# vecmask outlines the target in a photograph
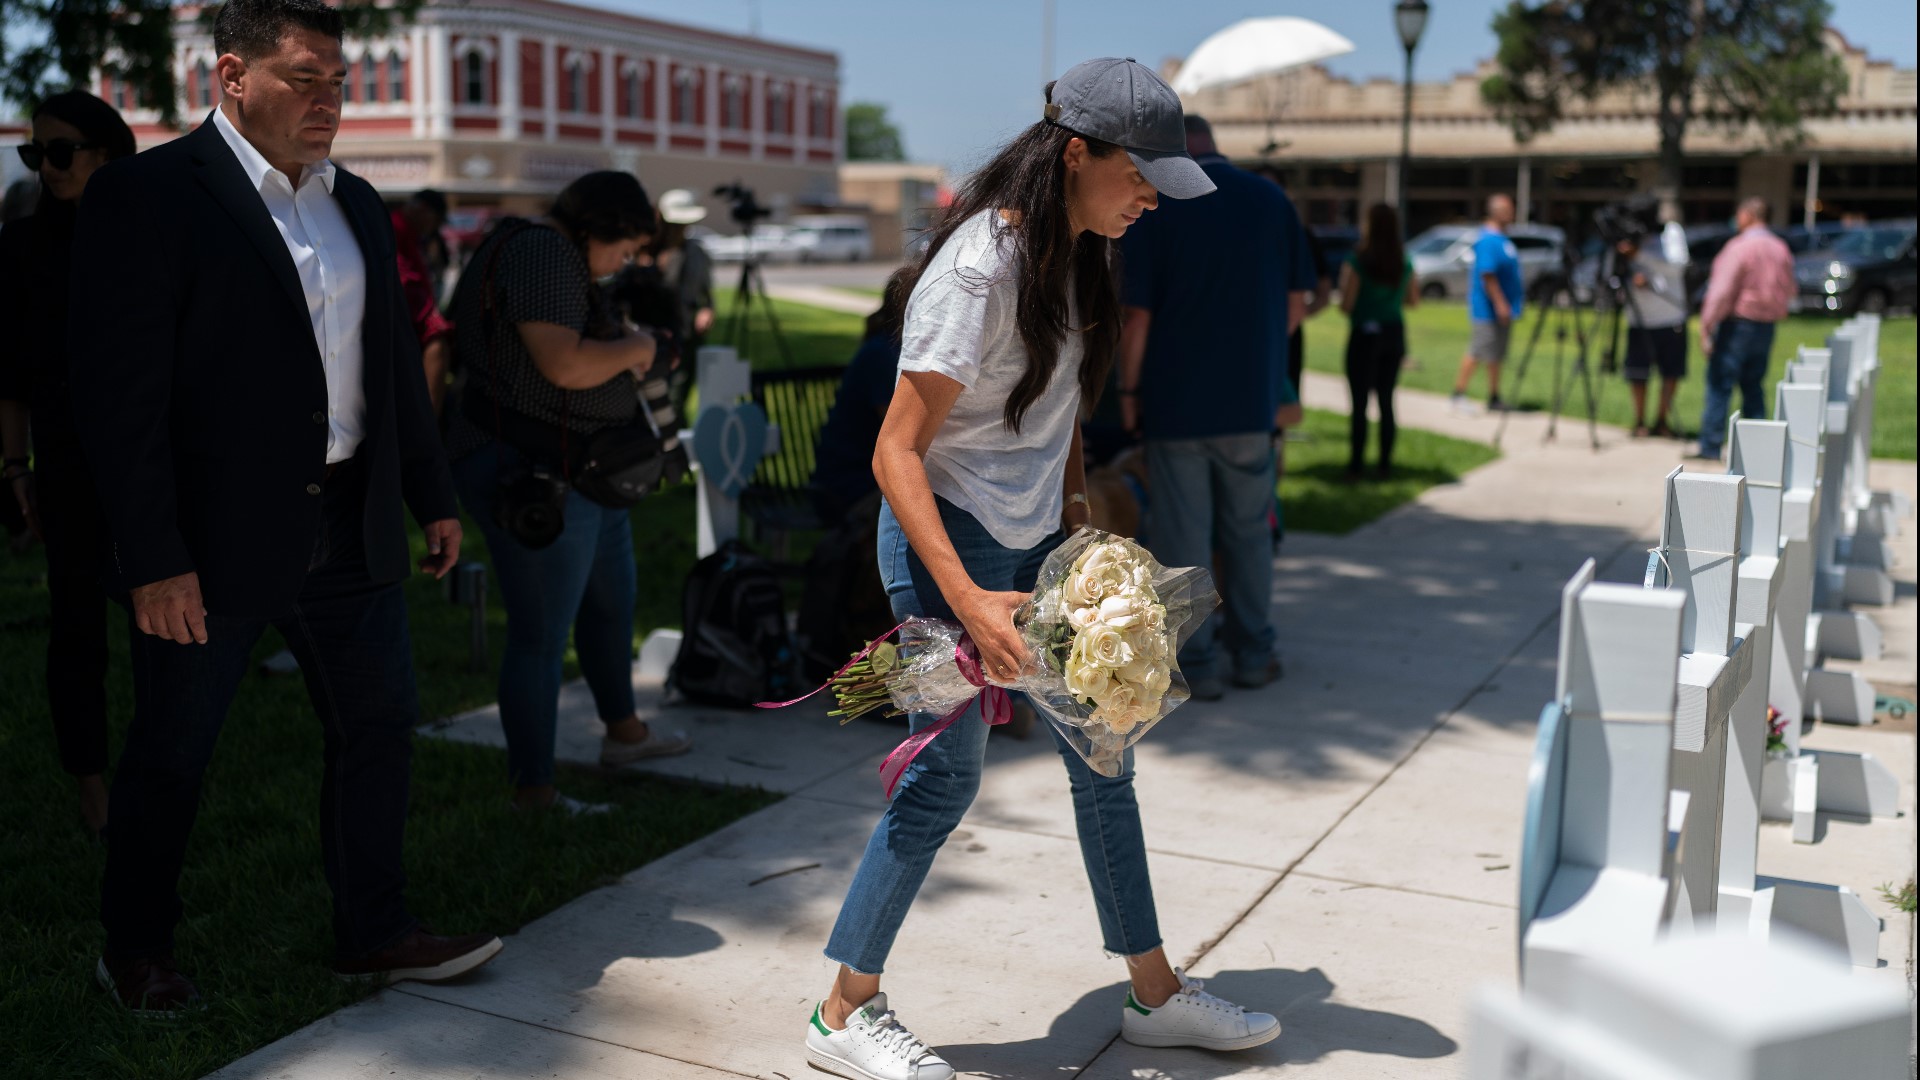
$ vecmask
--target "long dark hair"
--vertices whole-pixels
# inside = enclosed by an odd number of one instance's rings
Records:
[[[629,172],[605,170],[585,174],[572,181],[557,195],[547,214],[584,252],[588,239],[614,243],[654,233],[658,220],[655,209],[639,180]]]
[[[1355,258],[1359,268],[1366,278],[1380,285],[1397,286],[1405,275],[1405,256],[1400,237],[1399,219],[1395,208],[1385,203],[1376,203],[1369,208],[1361,240],[1355,250]]]
[[[884,285],[881,307],[867,317],[865,327],[865,338],[884,338],[896,344],[900,344],[903,334],[906,308],[913,286],[919,275],[918,268],[902,267],[891,274]]]
[[[1083,138],[1092,157],[1104,158],[1120,149],[1043,120],[1024,130],[963,184],[940,224],[933,230],[925,255],[903,283],[909,294],[929,264],[960,226],[983,212],[1008,211],[1008,220],[999,242],[1016,244],[1018,263],[1016,325],[1029,357],[1028,368],[1005,403],[1005,427],[1017,433],[1026,412],[1051,383],[1063,344],[1070,333],[1082,334],[1086,352],[1078,378],[1084,403],[1096,402],[1110,372],[1120,334],[1121,315],[1112,241],[1102,235],[1074,232],[1068,220],[1063,154],[1071,138]],[[1069,325],[1068,289],[1071,282],[1080,326]]]

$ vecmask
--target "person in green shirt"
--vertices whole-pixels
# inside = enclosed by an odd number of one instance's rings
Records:
[[[1402,244],[1399,219],[1393,207],[1383,203],[1370,207],[1361,240],[1340,271],[1340,305],[1351,321],[1345,364],[1351,399],[1349,480],[1362,477],[1368,429],[1368,397],[1377,397],[1380,420],[1379,453],[1376,476],[1389,479],[1396,429],[1392,397],[1406,349],[1403,309],[1418,306],[1418,284]]]

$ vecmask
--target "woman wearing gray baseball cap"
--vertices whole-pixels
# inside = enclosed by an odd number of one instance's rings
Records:
[[[911,286],[898,379],[872,464],[884,497],[877,554],[895,615],[958,619],[977,646],[989,678],[1010,683],[1032,660],[1011,621],[1048,553],[1088,519],[1078,417],[1108,380],[1123,318],[1113,265],[1115,240],[1164,196],[1186,199],[1210,193],[1214,185],[1186,154],[1180,99],[1156,75],[1132,60],[1097,59],[1078,65],[1049,87],[1042,116],[968,180],[928,245]],[[814,1010],[805,1036],[811,1065],[849,1080],[948,1080],[955,1071],[891,1012],[879,981],[895,937],[935,857],[978,791],[988,728],[969,714],[933,737],[902,776],[891,804],[872,834],[825,951],[840,967],[832,991]],[[1131,992],[1117,1005],[1123,1037],[1137,1045],[1243,1049],[1267,1043],[1280,1033],[1276,1019],[1222,1001],[1170,966],[1162,946],[1129,756],[1120,777],[1101,777],[1056,736],[1068,776],[1080,842],[1106,951],[1127,958]],[[941,717],[914,712],[909,726],[919,733]]]

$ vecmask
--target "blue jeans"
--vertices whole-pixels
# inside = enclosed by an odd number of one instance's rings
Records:
[[[1147,527],[1151,551],[1163,565],[1213,567],[1216,550],[1220,557],[1220,576],[1215,580],[1224,608],[1220,617],[1208,619],[1181,650],[1179,661],[1188,679],[1218,677],[1223,642],[1235,671],[1258,672],[1274,658],[1275,632],[1270,619],[1273,585],[1272,539],[1268,519],[1276,482],[1271,436],[1265,432],[1190,439],[1147,440],[1146,450],[1151,489]]]
[[[540,550],[529,549],[494,522],[496,483],[501,471],[525,466],[524,456],[495,440],[452,464],[458,495],[486,539],[507,613],[507,634],[498,687],[501,721],[507,741],[510,779],[519,788],[553,783],[558,699],[570,629],[577,658],[602,720],[610,725],[635,715],[632,675],[636,570],[629,511],[604,507],[571,490],[565,499],[563,532],[553,544]]]
[[[873,832],[825,950],[827,957],[861,974],[880,975],[901,925],[938,852],[977,794],[989,730],[976,703],[925,747],[902,776],[893,801]],[[1138,808],[1133,789],[1133,757],[1129,750],[1122,775],[1111,779],[1095,773],[1055,731],[1056,747],[1066,765],[1082,855],[1096,905],[1105,948],[1116,955],[1137,956],[1161,945]],[[1032,590],[1044,557],[1063,540],[1058,533],[1029,550],[1012,550],[997,543],[971,515],[944,500],[938,500],[945,529],[975,585],[991,591]],[[882,504],[877,548],[880,570],[896,617],[921,616],[951,619],[955,617],[888,506]],[[936,724],[936,714],[911,713],[908,724],[914,733]]]
[[[1718,458],[1728,433],[1729,411],[1733,389],[1738,384],[1742,398],[1741,417],[1748,419],[1767,419],[1769,410],[1762,383],[1768,370],[1775,331],[1774,324],[1729,317],[1716,329],[1711,357],[1708,358],[1706,399],[1701,421],[1700,452],[1704,455]]]
[[[177,890],[205,776],[226,714],[251,665],[252,651],[268,624],[277,628],[296,657],[324,737],[318,835],[331,898],[337,956],[350,959],[388,946],[418,925],[405,907],[402,848],[409,794],[412,732],[419,719],[406,605],[399,583],[377,583],[368,576],[362,543],[366,489],[364,464],[353,462],[326,479],[320,529],[306,580],[290,609],[271,619],[208,613],[206,645],[182,645],[129,628],[134,713],[112,785],[109,814],[112,823],[102,887],[102,917],[110,954],[126,960],[170,954],[183,907]],[[280,784],[280,777],[265,776],[262,785]]]

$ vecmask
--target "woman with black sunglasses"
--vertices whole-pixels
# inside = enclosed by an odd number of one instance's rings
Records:
[[[66,334],[69,269],[78,201],[91,175],[107,161],[135,153],[134,135],[114,108],[91,94],[72,90],[47,98],[32,112],[32,141],[17,148],[22,161],[41,176],[42,188],[35,212],[0,229],[0,325],[10,330],[10,346],[0,351],[0,442],[4,447],[4,479],[32,528],[46,544],[51,615],[47,657],[48,698],[62,766],[78,783],[82,819],[97,836],[107,825],[107,717],[106,713],[107,605],[100,572],[108,553],[107,533],[74,421],[68,386]]]

